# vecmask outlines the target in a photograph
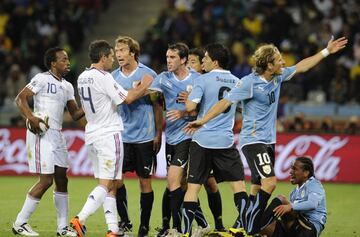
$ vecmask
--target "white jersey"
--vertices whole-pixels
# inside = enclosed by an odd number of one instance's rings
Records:
[[[117,113],[117,105],[121,104],[125,99],[128,92],[119,85],[116,82],[110,73],[93,68],[89,68],[79,75],[77,83],[82,106],[84,111],[87,122],[85,130],[85,144],[91,144],[95,141],[103,138],[106,136],[116,133],[123,130],[123,124],[121,118]]]
[[[75,100],[74,93],[74,89],[72,85],[64,79],[59,80],[49,71],[43,73],[39,73],[34,76],[26,87],[31,90],[34,94],[34,112],[42,112],[49,116],[49,128],[57,130],[61,130],[62,128],[64,109],[68,101]]]

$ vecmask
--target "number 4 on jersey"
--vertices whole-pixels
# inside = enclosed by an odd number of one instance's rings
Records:
[[[91,110],[94,114],[95,112],[94,106],[93,104],[91,95],[91,91],[89,87],[85,87],[87,88],[87,97],[84,93],[84,87],[80,87],[79,89],[79,93],[81,97],[82,101],[83,102],[88,101],[90,104]]]

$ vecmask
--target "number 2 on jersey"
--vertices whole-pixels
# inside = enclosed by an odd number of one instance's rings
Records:
[[[85,87],[87,88],[87,97],[84,93],[84,87],[80,87],[80,89],[79,93],[81,97],[82,100],[84,101],[88,101],[90,104],[91,110],[94,114],[95,112],[94,106],[93,104],[91,95],[91,91],[89,87]]]

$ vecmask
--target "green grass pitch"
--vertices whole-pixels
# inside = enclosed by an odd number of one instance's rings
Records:
[[[360,207],[359,203],[360,193],[360,185],[350,184],[324,184],[327,195],[328,220],[324,231],[321,236],[324,237],[340,237],[360,236],[360,231],[356,229],[360,222]],[[4,237],[13,236],[11,229],[12,222],[14,221],[18,212],[22,206],[26,192],[37,180],[35,177],[0,177],[0,237]],[[52,187],[44,196],[37,209],[31,218],[29,222],[35,230],[39,232],[41,236],[56,236],[56,215],[52,197]],[[93,178],[76,178],[70,177],[69,182],[70,204],[70,217],[76,215],[82,207],[89,193],[97,183]],[[125,181],[128,192],[130,216],[134,224],[134,232],[137,231],[139,220],[139,187],[137,179],[129,179]],[[155,193],[155,197],[150,226],[150,236],[155,236],[155,227],[161,226],[161,200],[164,188],[166,184],[165,180],[153,180],[153,188]],[[236,216],[233,201],[233,196],[229,185],[225,183],[220,185],[223,203],[223,217],[225,226],[231,226]],[[92,237],[105,236],[106,226],[101,207],[96,213],[87,220],[88,237]],[[209,209],[205,192],[203,188],[200,194],[201,205],[211,226],[214,226],[212,216]],[[293,187],[290,183],[279,183],[273,197],[278,194],[284,194],[287,196]]]

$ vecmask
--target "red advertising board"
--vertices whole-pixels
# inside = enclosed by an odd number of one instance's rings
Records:
[[[279,180],[288,180],[291,163],[294,158],[298,156],[309,156],[313,158],[316,177],[323,181],[332,182],[345,182],[360,183],[360,172],[357,171],[360,166],[360,136],[332,135],[320,135],[314,134],[310,135],[300,134],[278,134],[276,152],[275,172]],[[19,128],[0,128],[0,175],[28,175],[26,143],[25,142],[25,129]],[[70,166],[69,175],[78,176],[92,176],[92,171],[91,163],[87,157],[87,152],[84,143],[84,132],[81,130],[63,130],[69,150],[69,154]],[[165,177],[166,171],[164,150],[165,144],[163,144],[158,156],[158,167],[156,175],[159,177]],[[250,171],[243,157],[242,158],[245,169],[245,174],[249,177]]]

